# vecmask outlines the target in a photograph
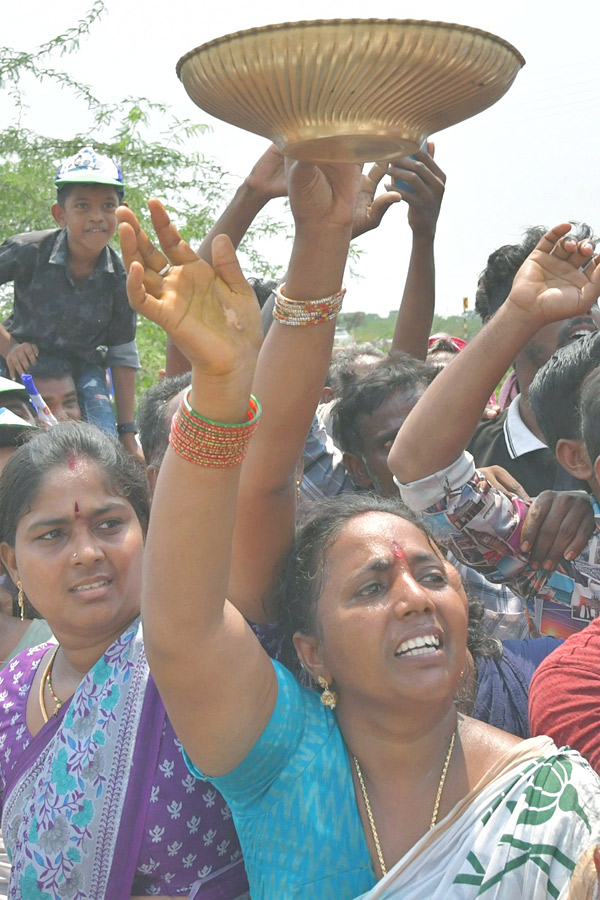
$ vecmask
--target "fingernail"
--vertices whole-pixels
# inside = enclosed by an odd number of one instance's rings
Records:
[[[548,560],[546,560],[543,565],[543,568],[548,571],[551,571],[554,567],[554,565],[552,561]]]
[[[569,560],[567,561],[571,561],[575,558],[575,554],[576,555],[574,551],[567,551],[564,555],[565,559]]]
[[[523,552],[527,552],[531,549],[531,545],[529,541],[525,541],[521,543],[521,549]]]

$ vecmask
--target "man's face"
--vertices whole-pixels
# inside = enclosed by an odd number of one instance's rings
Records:
[[[425,383],[414,387],[397,389],[370,415],[359,416],[359,426],[361,434],[363,450],[361,458],[350,457],[348,462],[353,462],[352,469],[353,478],[360,487],[371,489],[381,496],[397,497],[398,492],[387,464],[387,459],[394,440],[401,426],[426,389]]]
[[[35,383],[39,392],[58,421],[63,422],[72,420],[81,422],[82,416],[74,380],[70,375],[62,378],[36,378]]]
[[[558,349],[586,334],[597,330],[600,323],[600,310],[596,306],[589,314],[548,324],[539,330],[522,351],[523,355],[538,369],[542,367]]]

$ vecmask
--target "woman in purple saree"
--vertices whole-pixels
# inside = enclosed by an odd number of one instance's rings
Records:
[[[0,674],[0,786],[3,810],[2,827],[12,865],[9,897],[39,900],[98,898],[125,900],[133,896],[192,897],[202,900],[249,897],[241,853],[228,807],[215,790],[194,780],[188,773],[174,733],[148,669],[138,614],[142,549],[148,513],[143,474],[113,442],[92,426],[64,425],[33,439],[16,454],[0,487],[2,559],[34,604],[48,619],[60,644],[45,644],[18,655]]]

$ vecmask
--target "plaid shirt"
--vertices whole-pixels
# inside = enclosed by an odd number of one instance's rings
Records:
[[[342,493],[355,492],[357,488],[343,465],[343,456],[327,432],[318,410],[315,416],[303,452],[304,465],[303,476],[300,489],[302,497],[311,502]]]

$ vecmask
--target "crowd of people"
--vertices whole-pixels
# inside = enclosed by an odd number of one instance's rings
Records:
[[[0,658],[0,793],[6,897],[36,900],[125,900],[149,896],[195,900],[475,900],[597,899],[600,876],[600,555],[597,525],[600,514],[600,274],[593,230],[587,225],[530,228],[521,243],[493,251],[476,288],[483,328],[471,342],[431,331],[435,305],[434,240],[446,180],[429,143],[414,155],[371,167],[286,161],[272,145],[254,166],[197,251],[184,242],[159,200],[149,200],[155,243],[126,204],[123,175],[116,163],[87,146],[58,168],[53,230],[13,236],[0,247],[0,283],[14,283],[14,309],[0,330]],[[368,343],[332,349],[350,241],[375,227],[399,227],[393,204],[407,207],[412,248],[390,353]],[[294,218],[293,244],[284,283],[247,281],[234,252],[261,208],[286,195]],[[166,334],[165,370],[135,408],[136,316],[146,316]],[[108,245],[118,226],[122,257]]]

